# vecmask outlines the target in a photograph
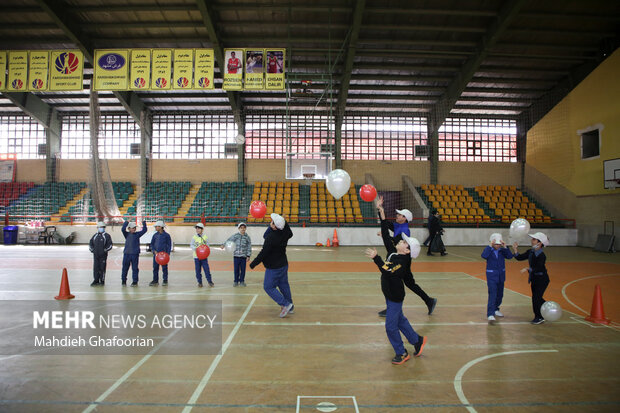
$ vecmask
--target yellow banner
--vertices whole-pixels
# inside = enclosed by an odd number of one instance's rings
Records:
[[[29,62],[29,72],[28,83],[30,91],[44,91],[48,89],[49,67],[49,51],[30,51]]]
[[[244,49],[225,49],[225,61],[224,76],[223,89],[233,91],[238,90],[242,90],[243,60],[244,56]]]
[[[194,89],[214,89],[214,53],[213,49],[195,49],[194,72]]]
[[[9,51],[8,58],[8,72],[7,91],[26,91],[27,87],[28,51]]]
[[[132,49],[131,54],[130,82],[129,87],[132,90],[148,89],[150,85],[151,59],[151,49]]]
[[[266,71],[265,90],[284,90],[285,86],[285,49],[266,49]]]
[[[245,71],[244,90],[260,90],[264,89],[264,49],[245,49]]]
[[[173,72],[174,76],[173,89],[191,89],[193,85],[193,49],[174,49],[174,59]]]
[[[168,49],[152,49],[152,76],[151,89],[156,90],[168,90],[171,88],[172,56],[172,50]]]
[[[129,52],[125,49],[115,49],[113,50],[95,50],[94,78],[92,86],[94,90],[101,91],[105,91],[128,90],[129,69]]]
[[[2,91],[6,89],[6,79],[7,59],[7,52],[5,51],[0,51],[0,91]]]
[[[57,50],[51,52],[49,84],[49,90],[54,91],[83,90],[83,65],[84,61],[82,52],[78,50]]]

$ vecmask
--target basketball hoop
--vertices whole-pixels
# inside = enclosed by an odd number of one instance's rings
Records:
[[[310,186],[312,184],[312,180],[314,179],[316,174],[313,172],[305,172],[307,173],[303,173],[303,175],[306,185]]]

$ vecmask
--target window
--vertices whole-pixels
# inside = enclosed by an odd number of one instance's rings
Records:
[[[439,130],[439,161],[495,162],[517,162],[517,152],[516,139],[517,135],[516,124],[515,120],[447,118]]]
[[[7,154],[16,154],[18,159],[41,159],[45,158],[45,153],[39,155],[39,145],[46,145],[46,139],[45,129],[37,122],[26,116],[0,116],[0,153]]]
[[[86,115],[71,115],[62,117],[61,155],[61,158],[66,159],[88,159],[90,156],[90,132],[89,117]]]
[[[173,114],[168,115],[155,115],[153,119],[153,132],[152,151],[154,159],[222,159],[227,157],[225,148],[227,144],[235,144],[235,138],[237,134],[237,126],[232,115]]]
[[[333,143],[335,127],[333,120],[327,115],[317,115],[294,114],[287,116],[283,114],[256,114],[246,116],[246,140],[245,155],[246,159],[284,159],[286,153],[316,153],[330,151],[328,145]],[[288,128],[290,140],[287,145],[287,128]]]
[[[343,160],[426,160],[426,157],[415,156],[415,145],[428,145],[426,118],[414,117],[383,117],[361,116],[345,116],[343,121],[341,146]]]
[[[595,158],[600,156],[600,132],[599,128],[581,132],[581,159],[586,159]]]

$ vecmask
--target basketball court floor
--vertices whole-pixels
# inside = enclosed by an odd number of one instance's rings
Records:
[[[313,247],[288,247],[289,276],[296,313],[280,320],[278,306],[264,293],[262,265],[246,274],[247,287],[232,287],[232,257],[215,247],[209,259],[215,288],[196,288],[190,248],[180,246],[172,255],[168,287],[151,287],[151,255],[142,253],[139,287],[120,287],[121,246],[110,254],[105,288],[90,288],[92,260],[86,246],[0,246],[0,300],[52,300],[58,293],[62,268],[67,267],[72,294],[79,300],[141,300],[151,302],[155,309],[165,299],[171,307],[180,300],[221,300],[223,304],[222,352],[216,356],[169,356],[165,355],[83,356],[0,355],[0,412],[8,412],[306,412],[548,412],[620,412],[620,254],[603,254],[584,248],[551,247],[546,250],[551,283],[544,298],[558,302],[565,311],[560,321],[531,326],[532,312],[527,277],[518,272],[527,263],[507,261],[507,283],[502,311],[506,316],[490,326],[485,315],[487,293],[480,247],[451,247],[447,257],[421,255],[412,266],[417,283],[439,302],[433,315],[429,317],[424,303],[408,290],[403,309],[417,332],[430,338],[422,356],[397,367],[389,363],[394,354],[377,313],[384,308],[377,267],[364,256],[362,247],[317,248]],[[594,325],[582,320],[590,310],[595,284],[601,285],[606,315],[614,322],[610,326]],[[11,329],[0,331],[0,341],[10,336]]]

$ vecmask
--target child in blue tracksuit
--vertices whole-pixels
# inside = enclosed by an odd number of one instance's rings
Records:
[[[486,272],[488,291],[487,316],[488,321],[495,321],[497,317],[504,317],[499,308],[502,302],[506,272],[505,267],[505,259],[510,259],[514,256],[506,246],[499,233],[493,233],[490,238],[490,245],[485,248],[480,256],[487,261]]]
[[[153,256],[153,281],[148,285],[157,287],[159,279],[159,269],[160,265],[156,260],[156,254],[159,252],[165,252],[170,255],[172,244],[171,238],[168,233],[164,231],[165,223],[160,220],[155,223],[156,232],[153,236],[150,245]],[[168,285],[168,264],[162,265],[163,287]]]
[[[138,265],[140,250],[140,237],[144,235],[147,231],[147,226],[144,220],[142,224],[142,230],[138,232],[136,224],[125,221],[121,229],[122,233],[126,240],[125,243],[121,275],[122,281],[122,285],[125,287],[130,264],[132,268],[132,277],[133,281],[131,285],[133,287],[138,286],[138,276],[139,270]]]

